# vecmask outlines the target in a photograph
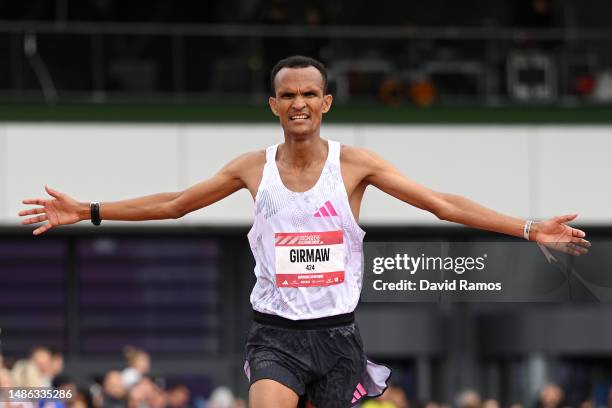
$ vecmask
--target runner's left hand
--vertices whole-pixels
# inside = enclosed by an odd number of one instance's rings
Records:
[[[586,236],[584,231],[571,227],[565,224],[577,218],[577,214],[568,214],[561,216],[557,216],[541,222],[536,223],[537,225],[534,240],[540,244],[553,249],[575,256],[586,254],[591,245],[589,241],[583,238]]]

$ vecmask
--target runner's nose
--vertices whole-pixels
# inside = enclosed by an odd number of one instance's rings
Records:
[[[305,101],[303,97],[298,95],[294,100],[293,105],[292,107],[296,110],[300,110],[306,107]]]

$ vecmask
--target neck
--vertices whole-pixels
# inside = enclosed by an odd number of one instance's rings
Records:
[[[285,142],[281,147],[278,159],[294,167],[298,167],[302,168],[307,167],[312,164],[320,162],[320,160],[325,160],[327,149],[327,143],[317,135],[313,135],[312,137],[291,137],[285,134]]]

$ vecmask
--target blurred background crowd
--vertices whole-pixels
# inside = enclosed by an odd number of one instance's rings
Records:
[[[185,384],[167,382],[162,373],[156,373],[152,369],[151,358],[146,351],[130,346],[125,347],[125,364],[117,369],[108,371],[91,378],[72,378],[63,372],[63,354],[52,347],[36,346],[28,357],[16,360],[7,359],[0,356],[0,388],[5,387],[21,388],[26,387],[51,387],[59,389],[72,390],[74,397],[63,400],[40,400],[35,402],[35,408],[246,408],[245,401],[235,396],[229,387],[221,386],[214,389],[208,397],[193,394]],[[402,386],[391,383],[385,392],[379,397],[361,402],[358,406],[364,408],[503,408],[498,399],[482,397],[477,390],[465,389],[458,392],[452,401],[445,402],[433,401],[418,401],[414,396],[410,396]],[[542,387],[534,398],[535,404],[526,407],[518,402],[507,405],[504,408],[612,408],[612,387],[606,390],[606,399],[604,404],[597,404],[595,395],[590,395],[578,404],[569,404],[563,390],[558,384],[548,383]],[[15,402],[4,405],[8,408],[30,408],[28,403]]]
[[[91,378],[74,378],[65,374],[63,355],[56,348],[45,346],[36,346],[28,357],[15,360],[0,357],[0,392],[9,388],[16,389],[28,389],[42,387],[71,390],[71,397],[65,399],[49,400],[37,400],[34,405],[40,408],[242,408],[246,406],[242,399],[234,397],[233,393],[228,387],[219,386],[206,396],[193,395],[185,384],[167,382],[163,375],[151,371],[151,359],[146,351],[127,345],[124,352],[125,362],[123,367],[101,373]],[[5,393],[2,403],[8,403],[7,408],[26,408],[30,406],[27,401],[10,402]]]

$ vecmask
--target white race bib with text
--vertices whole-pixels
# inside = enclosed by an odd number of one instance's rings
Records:
[[[276,272],[276,286],[281,287],[294,287],[327,286],[342,283],[344,279],[344,253],[343,230],[336,231],[291,233],[275,233]]]

